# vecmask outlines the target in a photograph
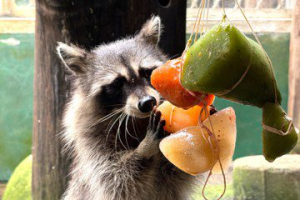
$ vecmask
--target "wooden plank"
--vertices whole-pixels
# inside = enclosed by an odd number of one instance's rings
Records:
[[[0,16],[5,17],[17,17],[30,18],[34,18],[35,16],[35,5],[33,1],[32,3],[32,0],[30,0],[31,2],[27,5],[17,5],[11,0],[8,1],[4,0],[0,0]]]
[[[35,16],[35,9],[34,5],[30,5],[26,6],[17,6],[12,10],[11,15],[15,17],[19,17],[34,18]]]
[[[281,33],[286,33],[290,32],[291,28],[291,21],[293,20],[267,20],[263,19],[255,20],[250,19],[249,21],[255,32],[262,33],[274,33],[272,32]],[[247,33],[251,33],[251,30],[246,22],[242,20],[231,20],[235,26],[236,26],[243,32]],[[193,29],[194,21],[195,20],[187,20],[186,26],[187,33],[191,33]],[[207,24],[207,30],[221,21],[220,19],[221,18],[213,20],[209,20]],[[268,24],[266,27],[266,23]],[[204,28],[205,30],[204,26],[201,30]]]
[[[3,17],[1,18],[0,19],[0,33],[34,33],[35,27],[35,19],[33,18],[17,18],[7,17]]]
[[[292,24],[292,10],[288,9],[245,9],[245,12],[251,24],[256,32],[290,32]],[[4,17],[0,18],[0,33],[34,33],[34,17],[35,13],[30,6],[29,10],[24,7],[18,7],[12,11],[14,17]],[[242,17],[240,11],[237,9],[226,9],[226,12],[230,18],[242,31],[246,32],[250,32],[249,28],[245,21],[240,17]],[[191,33],[196,16],[197,12],[197,9],[192,9],[188,8],[187,11],[187,20],[186,27],[187,33]],[[219,22],[222,16],[222,10],[218,9],[210,9],[210,18],[208,24],[208,28],[214,25]],[[20,18],[20,17],[28,16],[25,18]],[[268,26],[264,25],[268,22]],[[174,34],[174,39],[176,39],[175,36]]]
[[[1,14],[8,15],[10,15],[12,10],[14,6],[14,3],[10,0],[1,0]]]
[[[291,9],[276,9],[264,8],[260,9],[246,8],[248,9],[243,9],[244,12],[248,18],[252,18],[257,19],[261,18],[270,19],[277,19],[281,18],[282,19],[286,19],[286,18],[290,19],[292,18],[293,10]],[[231,8],[225,9],[225,10],[228,17],[233,18],[242,18],[242,16],[240,10],[236,8],[236,9]],[[220,19],[221,16],[222,18],[223,11],[220,7],[219,9],[209,9],[209,16],[213,19],[215,18]],[[187,8],[187,18],[196,18],[198,10],[198,8],[194,9],[189,8],[188,10]]]
[[[33,130],[33,146],[32,150],[33,158],[33,180],[32,187],[34,200],[59,200],[67,185],[68,163],[67,159],[61,155],[62,143],[59,137],[61,130],[61,120],[64,107],[69,89],[69,85],[65,78],[64,68],[56,55],[55,48],[58,40],[68,43],[75,43],[84,47],[90,49],[104,42],[108,42],[136,33],[143,23],[153,14],[159,14],[165,27],[160,46],[161,45],[165,52],[172,56],[178,55],[183,51],[185,44],[185,32],[186,0],[172,0],[170,4],[166,5],[161,5],[167,1],[142,0],[116,0],[112,1],[102,0],[92,0],[88,1],[72,0],[59,1],[57,0],[37,0],[36,3],[35,78],[34,83],[34,107]]]
[[[293,26],[291,34],[290,49],[290,58],[289,79],[289,96],[288,109],[288,113],[293,119],[296,126],[299,127],[300,125],[300,70],[300,26],[299,28],[300,20],[300,1],[297,1],[295,5],[293,17]],[[298,143],[297,146],[294,151],[297,153],[300,153],[300,142],[298,139]]]
[[[245,9],[245,13],[254,30],[261,33],[268,32],[291,32],[292,13],[292,9]],[[243,17],[239,9],[226,9],[226,13],[229,19],[238,27],[244,32],[249,32],[251,31]],[[222,9],[210,9],[209,12],[208,28],[209,28],[221,21],[223,13]],[[187,33],[191,33],[197,14],[197,9],[187,9]],[[265,26],[267,22],[268,26]]]

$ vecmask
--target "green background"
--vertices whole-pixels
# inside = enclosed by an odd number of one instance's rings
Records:
[[[1,55],[0,64],[0,151],[0,180],[8,180],[13,170],[26,156],[30,154],[31,146],[33,95],[34,47],[34,34],[0,34],[0,50]],[[243,156],[259,154],[262,154],[261,133],[261,110],[253,107],[241,105],[217,98],[215,105],[219,109],[231,106],[236,110],[238,131],[236,147],[235,158]],[[289,51],[289,34],[273,34],[259,35],[261,41],[273,62],[279,87],[282,93],[283,101],[283,107],[285,110],[287,106],[288,88],[288,73]],[[20,41],[20,44],[15,46],[4,44],[1,40],[11,38]]]
[[[21,161],[30,154],[31,150],[32,117],[33,109],[33,88],[34,54],[34,34],[0,34],[0,52],[1,56],[0,61],[0,136],[0,180],[7,180],[10,176],[13,170],[17,165]],[[2,41],[13,37],[16,41],[20,41],[19,45],[4,44]]]

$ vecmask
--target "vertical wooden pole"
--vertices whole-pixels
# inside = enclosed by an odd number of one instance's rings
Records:
[[[55,52],[55,48],[57,41],[63,41],[67,40],[67,36],[63,31],[64,27],[63,22],[63,14],[58,10],[64,7],[53,1],[36,0],[36,19],[35,42],[35,63],[34,86],[34,106],[33,129],[33,145],[32,149],[33,159],[32,196],[34,200],[56,200],[60,199],[62,193],[63,193],[67,183],[67,173],[66,160],[61,154],[61,149],[62,145],[59,137],[61,120],[63,109],[65,102],[65,93],[68,89],[64,77],[64,71],[60,62]]]
[[[274,8],[274,5],[278,2],[276,2],[273,0],[264,0],[260,1],[262,0],[257,0],[257,3],[256,8],[259,9],[270,8]]]
[[[295,5],[293,15],[293,21],[290,44],[290,55],[289,78],[289,96],[288,111],[289,115],[294,118],[293,119],[295,124],[299,129],[300,125],[300,25],[299,27],[300,21],[300,1],[298,0]],[[300,153],[300,141],[298,141],[298,144],[296,148],[295,147],[295,152]]]
[[[62,144],[59,135],[61,131],[61,122],[63,110],[66,101],[69,88],[63,67],[56,54],[55,49],[58,41],[69,43],[74,43],[90,49],[104,42],[109,42],[128,35],[135,34],[144,22],[153,14],[157,14],[161,16],[164,29],[160,45],[167,54],[171,56],[180,55],[184,48],[185,40],[186,0],[114,0],[110,1],[104,0],[91,0],[87,1],[77,0],[36,0],[36,9],[35,58],[34,103],[34,114],[33,147],[32,151],[33,157],[33,175],[32,192],[34,200],[56,200],[60,199],[67,185],[68,163],[67,159],[61,154]]]
[[[255,8],[257,4],[257,0],[245,0],[245,8],[249,8],[247,9],[251,8]]]
[[[12,11],[12,6],[13,2],[11,1],[6,0],[2,0],[2,13],[0,14],[6,15],[10,15]]]
[[[4,0],[0,0],[0,15],[2,15],[4,10]]]

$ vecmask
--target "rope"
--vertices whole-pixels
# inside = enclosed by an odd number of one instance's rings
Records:
[[[274,93],[275,101],[274,101],[277,105],[278,103],[276,85],[275,73],[273,67],[272,68],[272,63],[268,55],[262,45],[256,34],[253,29],[244,13],[239,3],[238,4],[238,0],[235,0],[235,1],[248,25],[252,32],[252,33],[254,36],[256,40],[260,46],[262,50],[267,58],[269,65],[269,67],[272,73],[273,84],[274,88]]]
[[[290,121],[288,128],[286,132],[283,132],[283,131],[270,126],[266,125],[263,123],[262,122],[262,127],[263,129],[272,133],[278,134],[279,135],[284,136],[290,133],[291,129],[292,129],[292,125],[293,125],[292,121]]]
[[[194,40],[194,44],[197,40],[198,34],[199,34],[199,30],[200,26],[203,13],[204,7],[205,9],[205,4],[206,0],[202,0],[201,3],[200,10],[201,8],[201,10],[200,14],[198,18],[199,18],[198,22],[195,36]]]
[[[214,158],[216,155],[216,162],[212,165],[209,173],[207,177],[204,185],[202,190],[202,194],[203,198],[207,200],[207,199],[205,195],[205,190],[208,182],[212,174],[212,170],[218,161],[219,163],[222,173],[224,184],[223,193],[219,196],[218,200],[222,198],[224,195],[226,191],[226,179],[225,174],[222,163],[219,156],[219,145],[217,141],[215,136],[213,126],[210,117],[209,113],[207,113],[207,105],[205,101],[204,101],[205,97],[205,93],[200,97],[195,94],[194,92],[187,90],[185,91],[187,91],[193,96],[200,100],[200,102],[204,102],[204,105],[202,109],[201,110],[199,117],[199,125],[202,127],[200,130],[204,139],[209,143],[211,148],[214,153]],[[189,49],[192,42],[192,38],[195,33],[195,29],[197,25],[197,28],[196,33],[194,41],[195,42],[197,41],[197,37],[199,32],[199,28],[201,23],[202,14],[206,4],[206,0],[202,0],[201,5],[198,11],[196,21],[194,25],[192,33],[182,54],[181,57],[180,77],[182,76],[181,75],[183,64],[187,50]],[[208,117],[212,131],[211,131],[202,123],[201,118],[203,111],[204,110],[206,115],[208,115]],[[238,83],[233,86],[233,89],[240,83],[247,73],[251,65],[250,63],[242,77],[238,82]],[[207,8],[205,30],[206,32],[207,28],[208,20],[209,5],[208,3]],[[224,4],[224,0],[222,0],[223,14],[223,19],[224,21],[226,17]],[[208,132],[208,142],[204,134],[202,128]],[[211,137],[213,141],[214,145],[212,144]],[[181,81],[179,81],[180,83],[181,85]],[[205,11],[204,14],[205,16]]]
[[[240,84],[247,74],[251,66],[252,55],[251,53],[251,57],[250,62],[245,71],[240,78],[231,88],[226,90],[219,94],[217,95],[222,96],[223,96],[231,92],[232,91]]]
[[[214,155],[217,158],[215,163],[212,166],[207,177],[204,185],[202,191],[202,195],[205,200],[208,200],[205,195],[205,190],[208,182],[212,174],[212,170],[218,161],[222,172],[224,187],[222,193],[218,198],[217,200],[220,200],[224,195],[226,191],[226,178],[222,163],[219,154],[220,152],[218,143],[215,136],[213,126],[211,121],[210,116],[208,117],[212,130],[211,132],[201,121],[201,127],[206,130],[209,136],[210,139],[210,136],[213,140],[215,145],[215,149],[214,147],[210,140],[209,139],[210,146],[213,150],[215,152]],[[207,111],[207,110],[204,106],[205,110],[206,113]],[[201,131],[202,133],[202,128]]]
[[[207,8],[205,9],[207,9],[206,18],[206,23],[204,32],[206,32],[207,31],[208,23],[209,12],[210,0],[208,0],[207,4]]]
[[[217,157],[217,161],[213,164],[206,179],[205,184],[202,190],[202,195],[204,199],[207,199],[205,195],[205,190],[208,182],[212,174],[213,168],[218,161],[221,168],[224,182],[224,188],[222,193],[218,199],[220,199],[224,196],[226,189],[226,179],[224,171],[219,155],[219,147],[217,142],[215,136],[212,123],[209,114],[208,117],[212,131],[210,131],[207,127],[203,125],[201,119],[199,119],[199,124],[202,128],[206,130],[208,134],[208,138],[210,146],[214,151]],[[196,34],[194,40],[195,43],[198,37],[199,29],[203,12],[206,3],[202,4],[207,0],[202,0],[197,15],[196,21],[194,24],[193,31],[181,56],[181,61],[180,74],[181,74],[186,52],[190,47],[192,43],[192,38],[194,35],[196,29]],[[243,11],[240,5],[237,0],[235,1],[245,20],[251,30],[254,37],[264,53],[267,59],[272,76],[273,83],[274,89],[274,93],[275,103],[278,104],[275,74],[271,61],[268,55],[262,45],[253,29]],[[250,62],[245,71],[236,83],[229,89],[222,92],[219,96],[225,95],[232,91],[242,82],[249,71],[252,63],[252,58],[253,54],[251,54]],[[286,133],[273,127],[268,126],[264,124],[262,124],[263,129],[268,131],[274,133],[281,135],[287,135],[291,130],[292,126],[292,122],[291,120]],[[227,17],[225,11],[224,0],[222,0],[223,17],[222,22],[227,18],[229,21],[232,24],[230,20]],[[209,6],[208,3],[207,7],[205,31],[206,32],[208,24]],[[196,97],[195,93],[191,91],[187,90],[190,94]],[[206,141],[206,138],[201,128],[201,133]],[[216,143],[216,148],[212,143],[211,138]],[[204,108],[207,113],[206,107],[207,105],[205,103]],[[203,110],[201,110],[200,117],[202,116]],[[204,14],[205,16],[205,11]]]
[[[226,15],[225,11],[225,7],[224,0],[222,0],[222,3],[223,15]]]

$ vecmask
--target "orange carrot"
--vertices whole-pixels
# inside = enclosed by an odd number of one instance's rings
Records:
[[[181,86],[180,81],[181,58],[176,59],[167,61],[164,65],[154,70],[151,76],[151,83],[156,90],[166,99],[171,102],[175,106],[187,109],[194,106],[198,104],[202,106],[205,104],[210,106],[214,100],[214,95],[210,94],[204,94],[207,95],[203,98],[201,93],[197,92],[192,92],[187,90]]]
[[[175,106],[170,103],[171,102],[165,101],[157,108],[162,113],[162,117],[166,120],[166,124],[164,128],[167,132],[172,133],[173,133],[187,127],[192,126],[197,126],[198,124],[200,114],[203,107],[197,105],[193,107],[186,110]],[[209,108],[207,107],[206,106],[207,112],[204,111],[202,112],[200,120],[203,121],[208,117],[209,112]]]

